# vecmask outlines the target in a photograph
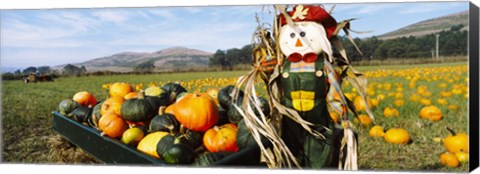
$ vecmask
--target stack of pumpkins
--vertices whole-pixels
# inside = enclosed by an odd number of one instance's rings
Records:
[[[448,151],[440,155],[440,163],[446,166],[455,168],[460,166],[460,164],[468,163],[469,159],[469,137],[467,134],[463,133],[457,133],[451,129],[447,127],[448,131],[452,134],[443,139],[444,146],[446,149]]]
[[[92,94],[87,92],[80,92],[74,95],[82,95],[82,97],[75,97],[61,101],[59,105],[59,110],[61,114],[98,129],[102,135],[121,140],[126,145],[134,147],[140,151],[171,164],[192,164],[196,166],[207,166],[218,160],[249,146],[257,145],[245,124],[243,118],[232,105],[239,105],[243,98],[243,91],[239,92],[237,103],[232,102],[232,92],[235,87],[230,85],[220,89],[212,88],[200,93],[188,93],[186,89],[177,83],[167,83],[160,87],[156,86],[149,87],[144,90],[136,91],[128,83],[118,82],[111,85],[108,98],[98,103]],[[266,114],[270,113],[266,98],[260,97],[262,104],[262,112]],[[83,112],[79,112],[80,107]]]

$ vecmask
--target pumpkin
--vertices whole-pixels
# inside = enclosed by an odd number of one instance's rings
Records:
[[[110,86],[109,91],[109,95],[112,97],[122,97],[122,98],[129,93],[133,91],[134,91],[131,85],[127,83],[121,82],[116,82]]]
[[[208,88],[206,91],[206,93],[212,97],[217,105],[219,105],[218,98],[218,89],[216,88]]]
[[[445,153],[444,153],[440,156],[440,160],[441,164],[446,165],[446,166],[455,168],[459,166],[459,161],[455,155],[451,153],[447,152]]]
[[[204,133],[203,132],[199,132],[193,131],[187,129],[185,133],[184,133],[182,137],[180,137],[180,141],[184,143],[185,144],[190,145],[193,149],[197,149],[198,148],[203,144],[202,140],[203,140]]]
[[[220,89],[218,92],[217,97],[217,99],[221,107],[222,107],[226,110],[228,110],[230,105],[232,101],[233,93],[232,93],[235,88],[235,86],[231,85],[229,85],[225,87]],[[238,95],[239,97],[243,97],[244,96],[244,92],[241,90],[239,90],[239,94]]]
[[[397,109],[389,107],[387,107],[385,108],[383,113],[384,117],[392,117],[399,116],[399,113]]]
[[[126,144],[130,146],[134,146],[138,145],[139,142],[144,138],[145,134],[143,130],[141,128],[137,127],[133,127],[128,129],[122,134],[121,141],[125,144]]]
[[[186,128],[195,131],[199,131],[203,132],[209,129],[216,124],[219,119],[219,113],[218,108],[215,103],[209,95],[200,93],[201,94],[194,93],[190,93],[192,94],[187,94],[184,98],[176,103],[174,109],[175,116],[180,123]]]
[[[164,114],[162,115],[158,115],[154,116],[150,122],[148,131],[151,132],[159,131],[163,131],[173,133],[175,133],[179,131],[180,124],[179,124],[174,115],[170,114]]]
[[[81,123],[86,122],[89,120],[92,114],[92,112],[93,108],[91,104],[89,107],[81,106],[80,106],[75,109],[69,114],[72,118],[74,120]]]
[[[227,112],[228,118],[230,122],[231,123],[238,124],[243,118],[243,117],[238,111],[235,107],[233,102],[232,101]],[[263,97],[258,97],[258,98],[260,102],[260,108],[263,114],[267,117],[269,116],[270,112],[270,108],[267,100]],[[236,106],[240,108],[243,101],[243,97],[239,97],[236,102]],[[254,112],[258,117],[260,114],[257,109],[252,103],[251,106],[253,109]]]
[[[89,92],[85,91],[81,91],[83,92],[78,92],[75,94],[74,95],[72,99],[77,102],[82,106],[84,106],[88,107],[90,105],[95,106],[97,103],[97,101],[94,95]]]
[[[232,102],[231,102],[229,107],[228,108],[227,114],[229,122],[232,123],[236,124],[240,122],[243,118],[243,117],[239,111],[235,108],[237,107],[241,107],[242,102],[243,98],[243,96],[236,101],[236,104]]]
[[[456,153],[455,154],[455,155],[461,164],[462,163],[467,163],[469,160],[469,154],[465,152],[458,152]]]
[[[101,135],[106,135],[110,137],[115,138],[121,137],[124,132],[124,131],[128,129],[128,126],[124,119],[120,116],[114,113],[110,112],[102,116],[99,121],[99,128],[102,132]]]
[[[132,92],[131,92],[125,95],[124,98],[126,100],[136,98],[138,97],[138,93],[134,91]]]
[[[371,119],[368,115],[364,114],[360,114],[356,119],[356,121],[360,122],[363,126],[368,126],[372,124],[373,123]]]
[[[170,134],[166,135],[162,138],[159,141],[156,145],[156,152],[161,158],[161,155],[165,152],[174,144],[182,143],[181,142],[179,136],[179,134]]]
[[[187,92],[187,90],[179,84],[177,83],[165,83],[161,88],[163,91],[164,92],[160,94],[160,98],[162,99],[162,105],[165,106],[171,105],[171,104],[175,102],[177,97],[180,93]]]
[[[230,122],[228,116],[228,112],[224,109],[222,107],[218,107],[219,113],[219,119],[217,123],[215,125],[219,126],[225,124],[229,123]]]
[[[161,156],[163,160],[167,163],[172,164],[192,164],[195,158],[195,153],[193,149],[189,146],[184,144],[174,144],[165,151]]]
[[[150,133],[148,134],[138,143],[137,148],[140,151],[154,157],[159,158],[161,158],[160,157],[157,152],[157,145],[162,138],[167,135],[169,135],[169,133],[168,132],[158,131],[156,132]]]
[[[72,99],[65,99],[60,102],[58,107],[59,113],[66,116],[70,113],[75,109],[80,106],[80,104]]]
[[[138,97],[134,99],[127,100],[122,104],[121,109],[121,116],[126,120],[134,122],[146,121],[146,120],[151,118],[157,114],[158,106],[157,100],[155,98],[157,97],[149,97],[144,96],[144,91],[140,91]]]
[[[383,127],[378,125],[376,125],[372,127],[369,132],[369,136],[374,137],[384,137],[385,133]]]
[[[451,135],[447,136],[444,140],[444,145],[447,151],[451,153],[464,152],[469,152],[469,138],[467,134],[463,133],[458,133],[458,134],[449,128],[448,127],[446,128],[450,131]]]
[[[194,166],[201,167],[205,167],[209,166],[215,162],[228,156],[232,154],[232,152],[225,151],[221,151],[219,152],[214,152],[216,153],[211,152],[207,152],[201,155],[195,159],[192,165]]]
[[[441,110],[438,107],[431,105],[430,106],[426,106],[421,109],[420,113],[420,117],[423,119],[434,121],[440,121],[442,118],[442,114]]]
[[[239,148],[236,143],[236,139],[238,130],[237,126],[234,124],[231,123],[220,126],[216,126],[206,131],[203,138],[203,143],[206,149],[210,152],[228,151],[232,152],[236,152],[240,149]]]
[[[258,145],[254,138],[253,138],[252,134],[246,124],[244,119],[242,119],[238,124],[238,129],[236,137],[236,143],[238,148],[241,149],[245,148],[249,146],[256,146]],[[262,136],[261,138],[263,142],[264,140],[266,138]]]
[[[409,135],[407,131],[401,128],[391,128],[385,133],[384,138],[387,142],[394,144],[407,144],[410,140],[410,139]]]
[[[163,94],[163,89],[162,91],[161,87],[157,86],[151,86],[145,89],[145,95],[148,96],[152,96],[159,97],[162,92]]]
[[[174,108],[176,103],[174,103],[170,105],[166,107],[167,108],[163,111],[160,111],[159,109],[159,114],[160,116],[163,112],[166,113],[170,114],[175,115],[174,112]]]
[[[101,115],[105,115],[107,113],[112,112],[116,114],[117,115],[121,115],[121,107],[125,100],[123,97],[115,96],[114,97],[110,97],[106,99],[103,103],[101,107]]]
[[[90,125],[93,127],[98,128],[98,123],[101,117],[101,107],[104,101],[99,102],[97,105],[96,105],[93,107],[92,114],[90,118]]]
[[[367,95],[366,100],[366,101],[360,96],[356,96],[354,100],[354,105],[355,107],[357,112],[360,111],[366,111],[366,109],[367,105],[370,109],[372,109],[371,106],[372,108],[372,103],[369,97]]]

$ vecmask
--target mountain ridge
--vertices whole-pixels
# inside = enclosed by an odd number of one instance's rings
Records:
[[[444,30],[449,30],[452,26],[457,25],[463,25],[462,30],[468,30],[469,24],[469,10],[466,11],[458,12],[451,14],[438,17],[425,20],[405,26],[396,30],[392,31],[376,36],[379,39],[391,39],[403,37],[407,37],[411,36],[418,37],[438,32]]]

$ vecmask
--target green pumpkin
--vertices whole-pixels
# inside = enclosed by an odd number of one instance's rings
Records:
[[[89,122],[90,126],[97,128],[98,128],[98,123],[101,117],[101,107],[104,101],[100,101],[102,102],[96,103],[98,104],[93,107],[91,118],[90,116]]]
[[[227,113],[229,121],[232,123],[238,124],[243,118],[243,117],[233,105],[235,104],[231,103],[230,105]],[[260,108],[263,114],[267,117],[269,116],[270,112],[270,108],[268,102],[265,98],[260,96],[259,98],[258,96],[260,103]],[[237,100],[237,104],[236,105],[237,107],[241,107],[241,103],[243,102],[243,97],[239,97],[241,98]],[[260,115],[258,111],[257,108],[252,105],[253,110],[257,116],[261,116]]]
[[[233,154],[233,152],[225,151],[222,151],[218,152],[214,152],[216,153],[211,152],[207,152],[201,155],[195,159],[192,165],[194,166],[201,167],[207,167],[214,163],[215,162],[224,158],[232,154]]]
[[[178,94],[175,101],[178,101],[188,94],[190,93],[186,92],[183,92],[179,94]]]
[[[176,119],[174,115],[166,113],[166,114],[161,115],[157,115],[153,117],[149,125],[149,129],[148,130],[149,132],[162,131],[173,133],[177,133],[179,130],[180,125],[178,121]]]
[[[137,98],[133,98],[125,101],[122,105],[121,110],[121,115],[124,119],[129,121],[136,122],[144,121],[153,117],[157,114],[158,110],[159,102],[158,104],[158,99],[155,97],[144,96],[144,95],[143,91],[139,92],[139,93]]]
[[[246,126],[245,122],[246,121],[242,119],[238,124],[238,129],[236,139],[237,148],[238,147],[241,149],[245,148],[249,146],[256,146],[257,144],[257,143],[253,137],[248,127]],[[262,139],[266,139],[263,137],[262,135]]]
[[[161,155],[163,160],[167,163],[172,164],[192,164],[195,158],[195,153],[193,149],[191,147],[184,144],[175,144],[170,147]]]
[[[229,85],[225,87],[220,89],[218,92],[217,97],[219,103],[222,108],[228,111],[229,109],[229,107],[232,101],[232,97],[231,95],[233,91],[235,88],[235,86],[231,85]],[[240,90],[238,95],[239,97],[243,97],[244,96],[244,92],[241,90]]]
[[[227,114],[229,122],[232,123],[236,124],[240,122],[243,118],[243,117],[238,110],[234,107],[241,107],[241,102],[242,104],[243,97],[239,97],[239,98],[236,102],[236,104],[235,104],[232,102],[230,103],[229,108],[227,111]]]
[[[72,99],[65,99],[60,102],[58,107],[59,113],[66,116],[72,112],[72,111],[80,106],[80,104]]]
[[[71,115],[72,119],[76,121],[81,123],[86,122],[88,121],[92,114],[93,107],[91,106],[87,107],[83,106],[80,106],[78,107],[72,111],[69,115]]]
[[[219,113],[219,117],[220,115],[219,121],[214,125],[218,126],[223,125],[229,123],[228,114],[228,112],[224,109],[222,107],[218,107]]]
[[[270,107],[267,99],[261,96],[259,98],[258,96],[261,105],[260,107],[261,109],[263,114],[268,117],[270,114]],[[256,108],[254,106],[254,110],[257,115],[258,113],[258,112]]]
[[[157,154],[159,154],[160,155],[167,151],[173,144],[177,144],[180,143],[180,138],[179,140],[178,135],[168,134],[161,138],[159,142],[157,144],[157,150],[156,148]]]
[[[183,136],[180,136],[180,141],[184,144],[191,146],[194,149],[196,149],[200,147],[203,143],[203,137],[204,133],[203,132],[199,132],[190,130],[187,129]]]
[[[178,83],[166,83],[161,87],[163,91],[163,92],[160,96],[162,103],[163,106],[167,106],[172,104],[176,101],[177,97],[180,93],[187,92],[187,90]]]

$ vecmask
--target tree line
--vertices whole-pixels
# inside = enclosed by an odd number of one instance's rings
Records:
[[[432,58],[432,57],[436,56],[436,36],[438,33],[439,47],[439,56],[451,56],[468,55],[468,32],[464,30],[461,30],[464,26],[460,24],[452,26],[449,30],[445,30],[420,37],[403,37],[385,40],[379,39],[374,36],[366,39],[354,38],[354,42],[362,53],[359,52],[346,36],[341,36],[340,38],[345,48],[347,54],[352,62],[358,61],[373,60],[398,59]],[[209,66],[221,66],[223,70],[231,70],[233,66],[240,64],[247,64],[251,63],[252,57],[252,49],[251,45],[246,45],[240,49],[234,48],[223,50],[218,49],[210,59]],[[333,50],[337,52],[339,50]]]

